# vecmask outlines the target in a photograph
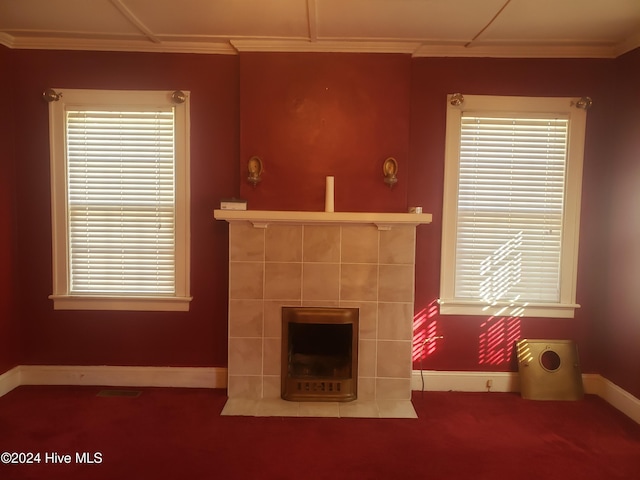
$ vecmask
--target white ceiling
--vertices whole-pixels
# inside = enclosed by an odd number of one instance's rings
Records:
[[[214,53],[234,54],[243,51],[303,51],[398,52],[421,56],[572,57],[591,57],[612,58],[640,46],[640,0],[0,0],[0,44],[17,49],[47,49]]]

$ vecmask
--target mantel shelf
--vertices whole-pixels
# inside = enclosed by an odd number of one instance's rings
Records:
[[[432,220],[432,215],[427,213],[384,213],[362,212],[327,212],[293,211],[242,210],[226,210],[216,209],[213,216],[219,220],[224,220],[228,222],[245,221],[251,222],[257,228],[265,228],[270,224],[374,224],[381,230],[388,230],[395,225],[401,225],[416,226],[420,224],[429,224]]]

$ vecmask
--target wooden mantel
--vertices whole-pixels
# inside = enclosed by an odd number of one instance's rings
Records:
[[[257,228],[266,228],[270,224],[374,224],[381,230],[389,230],[395,225],[410,225],[429,224],[432,220],[432,215],[427,213],[384,213],[362,212],[327,212],[293,211],[242,210],[226,210],[216,209],[213,216],[219,220],[224,220],[228,222],[239,221],[249,221]]]

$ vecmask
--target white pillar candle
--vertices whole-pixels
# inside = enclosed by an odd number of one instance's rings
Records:
[[[334,212],[334,176],[327,176],[326,179],[325,202],[325,212]]]

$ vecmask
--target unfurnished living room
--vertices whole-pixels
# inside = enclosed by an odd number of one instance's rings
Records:
[[[631,479],[640,478],[640,277],[640,2],[636,0],[86,0],[0,0],[0,143],[0,479],[220,478],[225,479]]]

